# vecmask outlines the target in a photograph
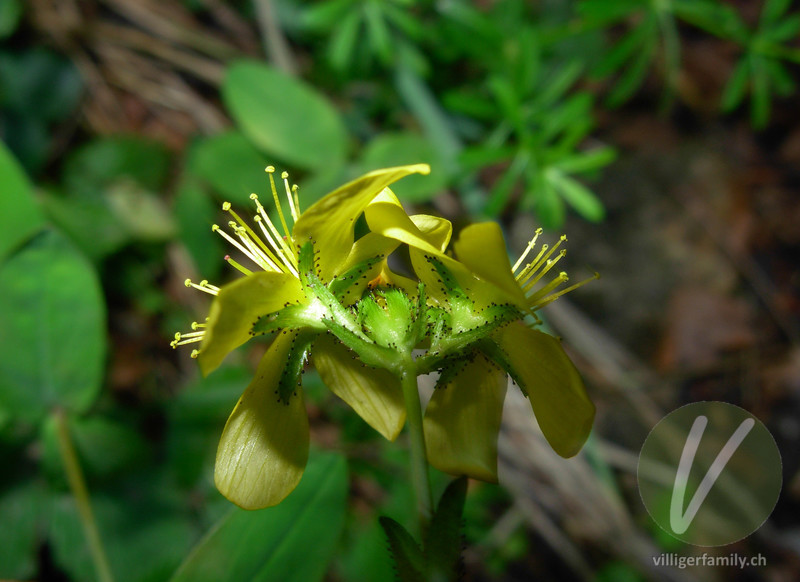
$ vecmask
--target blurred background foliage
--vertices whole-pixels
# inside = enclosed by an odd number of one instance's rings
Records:
[[[410,499],[403,448],[383,442],[327,391],[313,373],[305,376],[316,452],[298,490],[278,508],[249,513],[234,509],[214,489],[211,477],[217,438],[258,357],[259,347],[232,356],[224,369],[202,380],[187,352],[169,350],[171,335],[207,310],[207,299],[183,287],[184,278],[228,281],[222,242],[210,232],[223,200],[248,208],[250,192],[266,192],[265,165],[290,170],[305,207],[334,187],[372,168],[427,161],[433,173],[399,182],[395,191],[407,206],[449,217],[458,225],[489,218],[501,220],[519,251],[536,225],[568,231],[579,261],[603,272],[604,279],[548,309],[545,318],[569,346],[599,405],[596,434],[579,458],[556,462],[522,403],[508,399],[500,441],[501,487],[472,483],[466,503],[466,559],[468,580],[796,580],[800,534],[796,517],[800,389],[797,249],[800,244],[798,82],[800,13],[790,0],[741,1],[701,0],[436,0],[26,0],[0,0],[0,458],[0,579],[109,580],[93,566],[91,537],[70,490],[64,434],[69,434],[91,495],[91,506],[113,579],[120,581],[201,580],[385,580],[393,577],[377,515],[389,515],[408,526]],[[667,411],[697,398],[728,400],[756,411],[773,431],[784,454],[785,492],[772,521],[736,551],[767,554],[769,567],[756,571],[654,569],[651,557],[663,551],[695,552],[656,529],[637,500],[635,458],[646,431]],[[448,480],[437,474],[439,492]]]

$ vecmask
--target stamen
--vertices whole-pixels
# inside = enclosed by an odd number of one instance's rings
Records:
[[[229,235],[218,226],[215,223],[212,227],[212,232],[217,232],[231,244],[237,248],[251,260],[256,264],[261,266],[259,260],[247,249]]]
[[[281,175],[282,181],[283,179],[286,195],[289,203],[291,214],[293,219],[293,223],[295,223],[299,217],[298,211],[295,205],[290,186],[288,180],[289,173],[285,171]]]
[[[261,249],[257,247],[249,236],[246,229],[237,225],[235,222],[231,221],[229,225],[244,245],[256,259],[258,265],[265,271],[280,271],[277,265],[268,258]]]
[[[274,255],[271,250],[267,247],[261,239],[250,227],[236,212],[232,210],[229,202],[225,202],[223,205],[223,209],[231,214],[235,219],[240,227],[244,228],[248,234],[258,245],[263,252],[260,254],[265,254],[267,260],[273,264],[275,270],[279,270],[276,263],[281,262]]]
[[[561,272],[560,274],[546,285],[533,294],[528,297],[528,304],[533,305],[538,304],[539,300],[545,297],[555,289],[569,279],[569,278],[566,272]]]
[[[566,249],[562,249],[559,254],[555,259],[549,260],[547,262],[545,268],[538,272],[535,277],[525,284],[523,288],[523,292],[526,293],[532,289],[536,283],[554,267],[567,253]]]
[[[543,230],[542,228],[536,228],[534,236],[529,242],[525,250],[520,256],[515,264],[512,269],[512,273],[517,271],[519,267],[523,262],[529,253],[534,247],[539,236],[542,234]]]
[[[273,174],[275,170],[273,166],[268,166],[265,170],[268,174],[271,189],[277,212],[282,226],[284,230],[284,234],[291,245],[292,253],[296,255],[297,251],[294,247],[294,244],[291,238],[291,233],[287,224],[280,202]]]
[[[223,258],[227,262],[232,266],[244,274],[248,276],[254,274],[250,270],[244,267],[228,255]]]
[[[300,213],[301,215],[301,211],[298,193],[299,188],[297,184],[293,184],[295,185],[292,185],[292,192],[294,200],[296,210],[299,216]]]
[[[522,281],[523,284],[539,264],[541,258],[549,248],[550,245],[544,244],[537,255],[533,261],[529,262],[521,272],[515,277],[517,281]]]
[[[562,296],[592,281],[600,278],[600,274],[596,272],[593,276],[581,281],[555,293],[548,297],[537,305],[535,307],[537,310],[547,305]]]
[[[196,349],[193,349],[190,355],[191,358],[196,359],[198,356],[200,352]]]
[[[284,256],[283,263],[290,263],[296,267],[297,265],[296,253],[293,253],[292,249],[287,245],[283,237],[279,233],[263,207],[258,201],[257,197],[253,194],[251,194],[251,198],[256,202],[258,210],[262,218],[266,223],[272,233],[272,237],[268,236],[262,225],[265,235],[271,239],[271,243],[277,252],[279,246],[282,250]],[[290,236],[288,240],[292,240]]]
[[[184,282],[186,287],[193,287],[208,294],[215,295],[219,292],[219,288],[213,285],[211,285],[205,280],[201,281],[200,284],[194,284],[191,280],[187,278]]]
[[[196,332],[184,333],[176,332],[174,336],[174,340],[170,342],[170,346],[175,349],[179,346],[202,341],[205,331]]]
[[[284,272],[291,272],[293,275],[298,276],[297,270],[295,268],[293,262],[293,258],[287,249],[277,244],[274,240],[272,236],[265,227],[261,216],[256,215],[253,220],[258,224],[267,240],[277,254],[277,257]]]

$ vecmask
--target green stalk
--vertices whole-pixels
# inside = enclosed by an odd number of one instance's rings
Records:
[[[421,526],[421,533],[423,533],[431,519],[433,503],[428,471],[428,465],[424,435],[422,413],[415,368],[411,366],[400,376],[407,414],[407,423],[410,441],[411,465],[411,478],[416,497],[418,514]]]
[[[70,489],[75,500],[93,562],[100,582],[113,582],[113,578],[93,513],[88,492],[83,474],[72,442],[64,413],[59,410],[54,413],[54,418],[57,430],[59,447]]]

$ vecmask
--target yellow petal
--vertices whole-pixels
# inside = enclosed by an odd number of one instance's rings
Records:
[[[481,279],[492,284],[505,295],[505,300],[523,310],[527,309],[526,298],[512,272],[502,231],[499,225],[493,222],[487,222],[470,225],[464,228],[454,246],[456,256],[461,263]]]
[[[324,197],[302,213],[294,227],[292,238],[299,247],[309,240],[313,240],[318,251],[319,266],[322,280],[328,282],[349,254],[353,243],[355,222],[370,201],[389,185],[405,176],[415,173],[427,174],[431,170],[427,164],[417,164],[373,171],[337,189]]]
[[[411,215],[410,219],[423,235],[427,242],[436,247],[443,253],[448,246],[452,233],[452,225],[450,221],[442,218],[430,215],[418,214],[420,215]]]
[[[296,303],[305,299],[300,282],[293,275],[271,272],[256,272],[222,287],[212,304],[209,312],[208,323],[198,358],[202,374],[207,375],[217,368],[228,353],[245,342],[251,337],[250,330],[259,317],[283,308],[286,303]]]
[[[438,237],[433,238],[435,245],[430,242],[424,232],[417,227],[400,205],[389,199],[379,199],[368,206],[364,211],[367,223],[371,231],[399,241],[427,253],[438,255],[442,253],[438,245]]]
[[[574,456],[581,449],[591,430],[596,408],[587,395],[582,379],[557,338],[528,327],[520,322],[515,322],[499,330],[495,336],[528,397],[541,430],[554,451],[564,457]]]
[[[218,448],[215,471],[215,485],[226,498],[245,509],[257,509],[279,504],[299,483],[307,461],[309,442],[309,426],[301,390],[291,397],[288,404],[279,400],[276,391],[284,363],[287,358],[296,334],[280,334],[263,357],[253,380],[243,394],[226,423]]]
[[[394,441],[402,429],[406,414],[401,386],[396,377],[384,370],[363,367],[359,361],[352,359],[352,352],[328,335],[323,335],[316,340],[312,350],[314,365],[326,386],[349,405],[372,427],[390,441]]]
[[[450,381],[436,389],[426,409],[423,423],[429,462],[437,469],[456,475],[463,475],[491,482],[497,482],[497,436],[500,428],[503,404],[507,387],[507,374],[481,355],[477,355]]]

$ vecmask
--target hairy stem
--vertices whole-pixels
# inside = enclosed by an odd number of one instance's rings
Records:
[[[91,556],[100,582],[113,582],[113,577],[111,571],[91,507],[90,500],[84,477],[72,442],[64,413],[59,409],[54,414],[58,437],[59,448],[71,492],[75,500]]]

